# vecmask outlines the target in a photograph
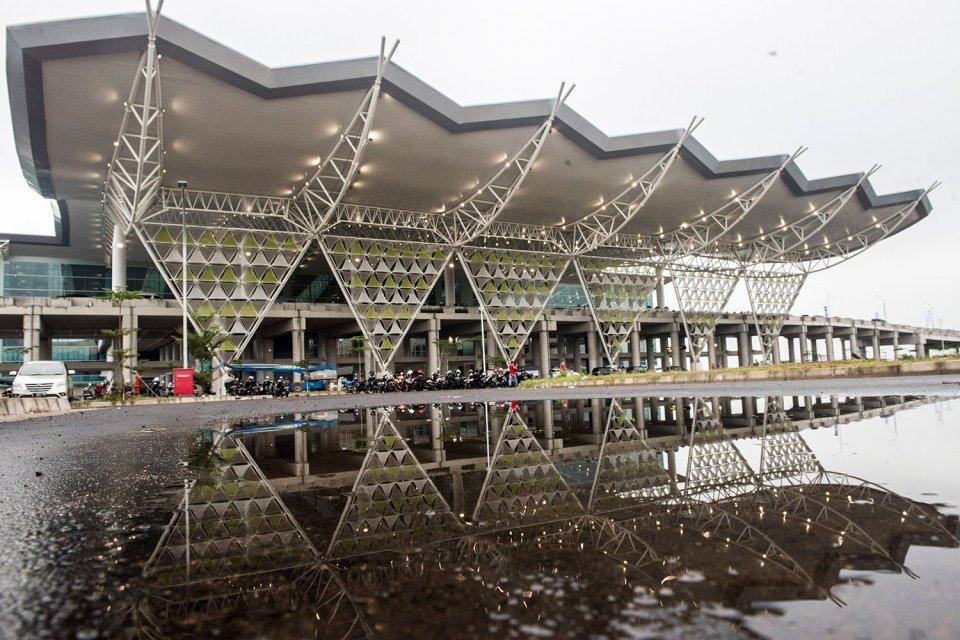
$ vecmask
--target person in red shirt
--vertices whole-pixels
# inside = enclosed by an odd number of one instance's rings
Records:
[[[508,366],[508,386],[512,387],[517,386],[517,367],[515,362],[511,361]]]

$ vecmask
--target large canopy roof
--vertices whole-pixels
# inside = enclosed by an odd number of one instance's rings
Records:
[[[173,188],[181,177],[196,189],[286,197],[293,196],[334,145],[377,75],[378,58],[270,69],[171,20],[161,19],[157,32],[162,90],[165,186]],[[584,218],[655,166],[669,149],[683,140],[678,157],[642,210],[619,231],[625,235],[653,237],[683,227],[728,203],[787,162],[773,184],[726,236],[732,240],[759,238],[817,211],[854,186],[857,195],[819,231],[824,244],[863,231],[920,198],[897,232],[928,215],[932,206],[920,190],[878,196],[861,173],[809,180],[788,155],[720,161],[681,129],[610,138],[564,104],[528,177],[498,215],[501,221],[556,227]],[[131,84],[147,41],[147,20],[142,13],[10,27],[7,31],[7,70],[15,139],[25,179],[40,194],[60,201],[67,256],[98,257],[105,224],[100,197]],[[344,198],[343,203],[437,213],[463,200],[495,173],[535,132],[552,111],[553,99],[466,107],[457,104],[392,62],[383,74],[383,91],[359,173]]]

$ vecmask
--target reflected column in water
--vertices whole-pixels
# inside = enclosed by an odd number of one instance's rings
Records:
[[[443,462],[446,458],[445,452],[443,446],[443,419],[440,408],[436,405],[429,405],[429,415],[431,427],[431,442],[432,460],[435,462]]]

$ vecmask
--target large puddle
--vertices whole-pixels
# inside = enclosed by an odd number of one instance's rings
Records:
[[[30,504],[6,508],[8,516],[32,522],[19,538],[7,541],[3,600],[7,631],[19,637],[430,638],[436,637],[627,638],[960,637],[960,618],[952,613],[960,591],[957,502],[960,486],[954,467],[960,434],[949,402],[930,398],[849,398],[835,397],[661,398],[410,406],[292,415],[213,425],[188,433],[154,433],[149,447],[134,442],[63,455],[76,471],[65,483],[29,497]]]

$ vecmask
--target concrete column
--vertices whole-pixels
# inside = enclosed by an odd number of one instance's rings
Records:
[[[431,442],[432,460],[435,462],[441,462],[445,461],[445,452],[443,447],[442,428],[442,420],[439,408],[435,405],[429,406],[429,413],[431,428]]]
[[[465,507],[464,488],[462,467],[450,467],[453,496],[452,510],[456,513],[461,514],[465,512]]]
[[[895,329],[892,336],[893,356],[893,360],[895,361],[899,359],[899,332]]]
[[[741,399],[744,417],[748,426],[752,427],[756,425],[756,421],[755,398],[752,396],[743,396]]]
[[[455,306],[455,273],[456,269],[448,267],[444,269],[444,307],[451,307]]]
[[[581,366],[580,337],[570,336],[568,344],[572,347],[571,351],[572,365],[573,370],[580,373]]]
[[[654,370],[657,365],[654,355],[654,338],[646,338],[645,341],[646,345],[646,349],[647,365],[650,370]]]
[[[112,266],[111,267],[111,286],[113,290],[126,289],[127,285],[126,273],[127,269],[127,240],[122,229],[121,225],[114,224],[113,233],[113,241],[111,255]]]
[[[597,397],[590,400],[591,428],[593,434],[598,435],[603,434],[603,423],[602,419],[603,401]]]
[[[780,364],[781,360],[780,345],[780,341],[779,336],[774,336],[771,348],[772,364]]]
[[[292,358],[293,362],[302,361],[306,361],[306,344],[305,333],[306,319],[302,317],[298,316],[292,319],[291,341],[292,345]],[[299,372],[295,372],[292,375],[292,383],[302,382],[303,376]]]
[[[672,364],[676,366],[682,366],[680,335],[678,330],[675,327],[670,333],[670,342],[672,357]]]
[[[806,326],[802,324],[799,337],[800,362],[807,362],[809,359],[809,353],[808,340]]]
[[[811,360],[815,362],[819,361],[818,341],[815,336],[810,342],[810,346]]]
[[[309,468],[307,438],[307,431],[300,429],[294,430],[294,442],[295,446],[294,451],[294,475],[298,477],[304,477],[309,475]]]
[[[537,410],[538,417],[544,433],[544,448],[549,451],[554,451],[562,447],[562,440],[555,439],[554,430],[554,425],[553,402],[550,400],[544,400],[539,403]]]
[[[788,362],[793,363],[797,362],[796,343],[794,337],[787,337],[788,355]]]
[[[675,397],[674,399],[675,413],[675,418],[676,424],[679,428],[680,435],[686,433],[686,420],[685,409],[687,402],[687,397]]]
[[[368,376],[373,370],[373,364],[374,360],[372,352],[369,348],[363,352],[363,373]],[[378,371],[373,373],[379,373]]]
[[[591,330],[587,332],[586,336],[587,346],[588,372],[600,365],[599,349],[599,344],[596,331]]]
[[[637,367],[641,366],[640,335],[638,326],[635,324],[631,332],[630,342],[631,354],[631,364],[633,367]]]
[[[872,336],[872,340],[873,360],[881,360],[880,353],[879,334],[877,329],[875,328]]]
[[[665,300],[664,287],[663,282],[661,277],[657,282],[655,300],[655,304],[657,307],[666,308]]]
[[[916,354],[915,354],[917,358],[922,358],[926,357],[925,340],[923,336],[917,335],[915,339],[915,344]]]
[[[31,306],[23,318],[23,347],[25,351],[23,355],[23,362],[28,362],[41,359],[40,355],[41,313],[41,307],[37,306]]]
[[[671,480],[671,483],[675,485],[677,480],[677,474],[676,453],[673,449],[666,451],[667,463],[667,468],[668,474]]]
[[[645,428],[644,405],[644,397],[640,396],[634,397],[634,416],[633,416],[635,425],[642,433]]]
[[[750,351],[751,350],[749,329],[742,329],[738,335],[738,356],[741,367],[749,366],[751,364]]]
[[[548,378],[550,375],[550,370],[551,366],[550,357],[549,332],[546,320],[541,320],[539,333],[537,338],[539,350],[539,361],[538,365],[543,378]]]
[[[835,360],[834,353],[834,348],[833,335],[832,328],[828,326],[827,332],[825,337],[826,341],[826,350],[827,360],[831,361]]]
[[[432,372],[436,371],[440,368],[441,364],[439,360],[439,351],[437,341],[439,338],[439,321],[435,316],[427,317],[427,324],[428,326],[426,339],[427,343],[427,371]]]

